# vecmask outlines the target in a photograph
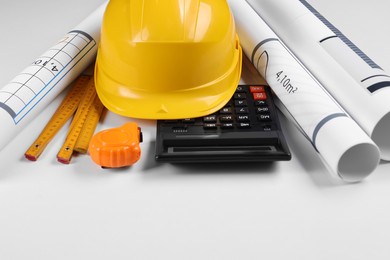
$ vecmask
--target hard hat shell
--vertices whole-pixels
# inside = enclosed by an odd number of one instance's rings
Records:
[[[154,119],[173,119],[198,117],[213,113],[223,107],[233,95],[241,75],[242,52],[236,32],[233,17],[226,0],[111,0],[108,5],[103,20],[101,38],[95,69],[95,84],[98,95],[104,105],[110,110],[118,114],[137,118]]]

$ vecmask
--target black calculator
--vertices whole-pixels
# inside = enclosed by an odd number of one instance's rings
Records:
[[[202,162],[239,162],[264,161],[291,160],[291,155],[281,128],[272,94],[268,85],[239,85],[230,101],[221,109],[215,113],[202,117],[177,120],[157,120],[156,149],[155,157],[157,161],[177,163]]]

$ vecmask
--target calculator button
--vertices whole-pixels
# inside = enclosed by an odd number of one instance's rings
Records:
[[[248,122],[250,120],[249,115],[237,115],[237,121],[240,122]]]
[[[234,127],[233,123],[223,123],[222,125],[221,123],[221,128],[224,129],[230,129],[234,128]]]
[[[256,107],[256,112],[259,113],[268,113],[269,111],[269,107],[268,106],[266,107]]]
[[[267,102],[264,100],[256,100],[255,102],[255,106],[267,106]]]
[[[238,107],[247,106],[247,101],[245,100],[235,100],[235,106]]]
[[[203,127],[205,128],[203,129],[216,129],[217,128],[217,124],[215,123],[205,123]]]
[[[236,93],[245,92],[245,90],[243,86],[238,86],[236,89]]]
[[[236,100],[241,99],[246,99],[246,94],[244,93],[235,93],[234,96],[235,101]]]
[[[253,95],[254,100],[266,100],[267,98],[265,91],[264,93],[262,92],[258,92],[260,93],[252,93]]]
[[[248,107],[239,107],[241,108],[236,108],[235,110],[236,114],[248,114],[249,112]]]
[[[231,114],[232,112],[232,108],[230,107],[225,107],[221,109],[220,112],[222,114]]]
[[[218,119],[220,119],[220,122],[233,122],[233,116],[231,115],[225,115],[227,116],[222,116]]]
[[[257,116],[258,120],[261,121],[265,122],[267,121],[271,121],[271,118],[269,114],[261,114]]]
[[[250,86],[250,92],[253,93],[265,92],[265,90],[264,86]]]
[[[240,128],[250,128],[250,123],[241,122],[240,124],[239,122],[237,126]]]
[[[213,123],[211,122],[216,122],[217,120],[217,116],[215,115],[209,115],[211,116],[207,116],[203,117],[203,121],[206,122]]]

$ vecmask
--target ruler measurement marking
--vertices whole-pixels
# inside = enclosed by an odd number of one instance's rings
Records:
[[[100,118],[103,112],[104,108],[104,107],[99,98],[96,94],[93,102],[89,108],[89,111],[86,119],[84,123],[80,134],[74,147],[74,151],[81,153],[87,153],[89,144],[92,137],[95,131]]]
[[[49,143],[63,126],[70,118],[75,112],[81,100],[86,88],[86,84],[91,80],[91,76],[80,76],[76,81],[63,100],[44,128],[41,133],[26,152],[25,155],[27,159],[32,160],[37,160],[38,158]]]
[[[57,155],[57,158],[59,162],[67,164],[70,163],[78,137],[79,137],[88,115],[90,108],[92,105],[96,96],[97,96],[94,83],[92,76],[91,79],[87,83],[76,112],[74,116],[64,143]]]

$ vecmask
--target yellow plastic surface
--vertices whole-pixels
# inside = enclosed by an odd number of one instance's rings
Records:
[[[95,73],[95,82],[98,95],[104,105],[110,110],[121,115],[138,118],[153,119],[172,119],[197,117],[212,113],[223,107],[233,95],[241,75],[242,52],[236,32],[233,17],[225,0],[111,0],[108,5],[103,19],[101,41],[98,52]]]

